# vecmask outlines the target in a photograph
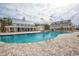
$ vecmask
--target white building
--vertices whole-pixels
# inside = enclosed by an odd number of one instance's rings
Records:
[[[71,29],[73,26],[71,20],[64,20],[62,21],[58,21],[54,22],[50,25],[50,29],[54,31],[58,31],[62,30],[66,31],[71,30]]]
[[[17,19],[15,20],[14,18],[12,21],[12,25],[8,26],[6,26],[6,32],[19,32],[32,31],[36,31],[37,29],[34,23],[29,21]]]

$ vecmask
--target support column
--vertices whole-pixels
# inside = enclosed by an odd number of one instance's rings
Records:
[[[10,32],[10,26],[8,29],[8,32]]]
[[[17,28],[14,28],[14,32],[17,32],[16,29]]]

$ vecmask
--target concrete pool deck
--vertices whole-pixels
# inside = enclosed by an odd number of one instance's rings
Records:
[[[52,39],[45,41],[34,43],[27,43],[21,44],[9,43],[5,43],[1,42],[0,45],[0,56],[77,56],[78,55],[79,57],[79,32],[73,32],[75,33],[71,33],[61,34],[58,36],[53,40]]]

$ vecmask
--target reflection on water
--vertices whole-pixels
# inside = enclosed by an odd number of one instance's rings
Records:
[[[26,43],[39,42],[40,41],[52,39],[56,37],[57,35],[65,33],[63,32],[43,32],[41,33],[34,33],[24,34],[12,35],[6,35],[0,36],[0,41],[4,42],[13,43]]]

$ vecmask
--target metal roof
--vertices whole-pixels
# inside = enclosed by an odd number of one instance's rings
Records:
[[[13,18],[12,23],[23,24],[35,24],[33,22],[25,20],[19,19],[14,19]]]

